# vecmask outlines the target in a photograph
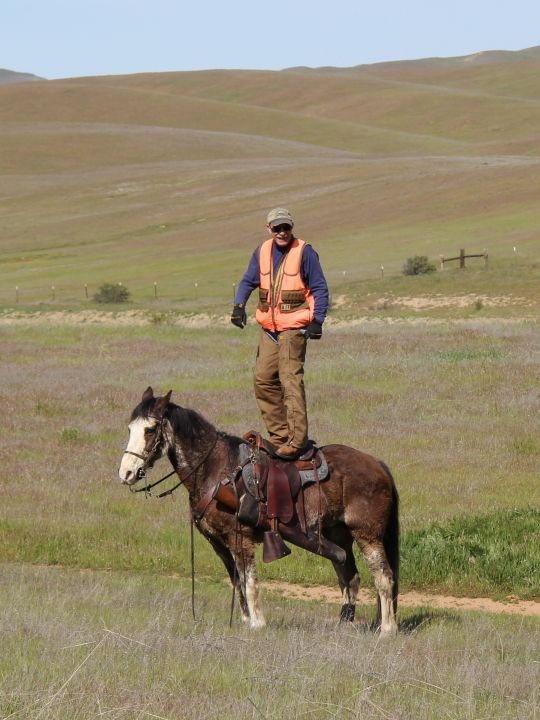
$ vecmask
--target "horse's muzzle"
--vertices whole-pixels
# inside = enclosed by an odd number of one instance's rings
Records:
[[[134,472],[128,470],[124,478],[119,472],[119,478],[122,484],[130,486],[141,480],[146,479],[146,473],[145,469],[141,467]]]

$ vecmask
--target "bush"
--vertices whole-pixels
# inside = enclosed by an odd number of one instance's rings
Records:
[[[427,256],[415,256],[411,258],[408,258],[403,267],[403,275],[415,275],[432,273],[436,271],[436,266],[428,260]]]
[[[100,288],[98,292],[94,294],[93,298],[95,302],[102,303],[120,303],[127,302],[130,294],[127,288],[120,284],[105,283]]]

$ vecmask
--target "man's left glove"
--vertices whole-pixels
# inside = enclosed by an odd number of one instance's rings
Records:
[[[246,326],[247,322],[247,317],[244,305],[237,304],[239,305],[234,305],[231,317],[231,323],[236,326],[242,329]]]
[[[322,324],[316,321],[312,321],[307,327],[305,332],[307,338],[316,340],[321,338],[322,334]]]

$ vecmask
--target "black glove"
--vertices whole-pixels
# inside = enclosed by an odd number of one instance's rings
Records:
[[[314,320],[307,326],[306,331],[306,337],[310,339],[320,339],[322,335],[322,324]]]
[[[233,310],[231,317],[231,323],[241,329],[243,329],[247,323],[247,318],[245,310],[245,306],[238,304],[239,305],[234,305]]]

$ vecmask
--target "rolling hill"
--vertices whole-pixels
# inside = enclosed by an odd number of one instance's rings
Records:
[[[521,256],[538,261],[540,249],[540,47],[517,52],[489,52],[463,58],[438,58],[343,68],[292,68],[281,71],[224,70],[77,78],[0,85],[0,193],[5,211],[0,247],[0,302],[10,304],[17,285],[26,303],[47,299],[51,285],[60,288],[66,302],[79,303],[84,283],[94,287],[105,281],[123,281],[143,298],[158,280],[163,298],[191,297],[196,282],[199,303],[230,302],[232,283],[238,280],[254,245],[265,237],[264,219],[267,208],[281,203],[290,206],[297,220],[297,230],[319,250],[331,283],[375,277],[381,265],[397,274],[406,257],[417,254],[452,256],[462,246],[476,251],[488,247],[492,257],[511,258],[516,246]]]
[[[29,73],[23,73],[0,68],[0,84],[16,83],[23,82],[27,82],[43,80],[44,79]]]

